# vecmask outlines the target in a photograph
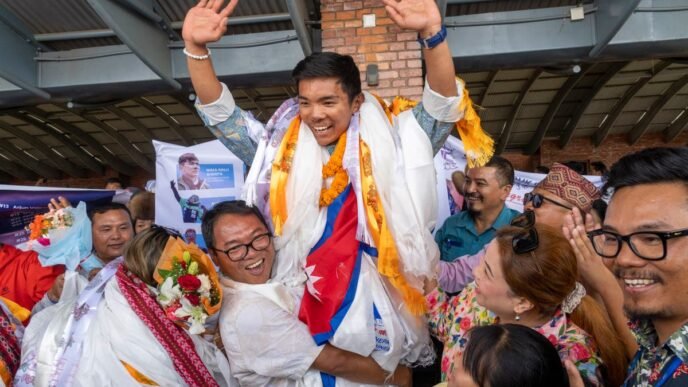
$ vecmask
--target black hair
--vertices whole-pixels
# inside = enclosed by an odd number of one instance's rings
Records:
[[[101,205],[88,209],[88,217],[91,222],[93,222],[93,219],[96,214],[103,214],[103,213],[115,210],[121,210],[126,212],[132,225],[134,224],[132,216],[130,211],[126,205],[119,203],[113,202]]]
[[[590,163],[591,168],[595,171],[596,171],[602,175],[606,175],[609,171],[606,165],[601,161],[596,161]]]
[[[114,183],[118,183],[123,186],[123,182],[119,178],[115,177],[111,177],[106,180],[106,184]]]
[[[361,94],[361,83],[359,70],[352,57],[348,55],[343,55],[332,52],[323,52],[310,55],[300,61],[292,71],[292,77],[296,84],[297,90],[300,80],[318,78],[336,78],[342,89],[348,95],[349,103],[352,103],[355,97]]]
[[[231,200],[218,203],[210,210],[204,214],[201,227],[204,240],[208,248],[215,248],[214,243],[214,228],[216,223],[220,216],[227,214],[236,215],[252,215],[257,217],[269,232],[270,228],[262,214],[256,206],[249,206],[242,200]]]
[[[676,182],[688,185],[688,147],[657,147],[655,148],[648,148],[625,156],[620,159],[611,167],[608,180],[605,186],[605,190],[610,188],[616,190],[615,191],[625,187],[643,184],[664,183]]]
[[[561,164],[563,164],[564,165],[581,175],[586,175],[588,174],[587,167],[586,163],[578,161],[568,161]]]
[[[536,173],[548,174],[550,170],[549,168],[543,165],[540,165],[536,167],[535,170]]]
[[[604,222],[608,205],[603,199],[598,199],[593,201],[592,206],[592,210],[596,212],[600,219],[600,222]]]
[[[500,156],[494,156],[483,166],[487,167],[491,167],[496,169],[496,176],[499,183],[501,187],[508,185],[513,185],[514,181],[514,169],[512,164],[506,159]]]
[[[480,386],[518,387],[522,386],[539,387],[568,387],[569,383],[567,373],[553,344],[541,334],[531,328],[515,324],[480,326],[469,331],[469,338],[462,359],[464,369],[468,371],[475,382]]]

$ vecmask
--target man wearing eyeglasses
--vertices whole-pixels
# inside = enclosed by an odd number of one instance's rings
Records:
[[[556,229],[561,229],[564,224],[566,216],[571,213],[572,209],[577,208],[584,214],[589,213],[592,209],[593,202],[601,198],[601,193],[592,183],[576,172],[562,164],[554,163],[546,177],[532,191],[524,196],[524,210],[534,212],[536,223],[548,225]],[[473,269],[478,266],[483,255],[483,250],[476,254],[463,257],[452,262],[440,262],[439,271],[439,283],[441,288],[448,292],[458,292],[473,280]]]
[[[688,385],[688,237],[688,147],[676,148],[651,148],[623,157],[612,167],[607,185],[614,190],[602,229],[589,234],[596,252],[603,257],[614,259],[613,271],[623,291],[625,312],[631,319],[631,326],[640,347],[631,363],[629,375],[625,386],[660,386],[667,387]]]
[[[360,385],[364,383],[406,385],[410,382],[410,369],[400,365],[389,375],[374,359],[376,355],[366,356],[343,350],[326,343],[317,343],[311,335],[307,325],[297,317],[304,288],[300,283],[288,286],[270,279],[276,257],[275,245],[265,219],[256,207],[247,206],[243,201],[226,201],[217,204],[205,215],[202,227],[203,235],[214,263],[220,268],[224,296],[219,325],[221,336],[230,364],[232,376],[238,380],[240,385],[263,386],[321,385],[327,379],[321,372],[340,377],[335,384],[346,386]]]

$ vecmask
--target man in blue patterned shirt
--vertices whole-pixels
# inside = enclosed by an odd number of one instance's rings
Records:
[[[631,363],[625,386],[640,386],[667,387],[688,386],[688,253],[688,168],[688,148],[651,148],[623,157],[612,167],[607,185],[614,190],[602,228],[588,233],[599,256],[614,259],[613,271],[624,293],[624,310],[631,320],[630,326],[639,344],[639,349]]]

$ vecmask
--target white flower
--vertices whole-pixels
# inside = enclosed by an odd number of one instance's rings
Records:
[[[202,297],[210,298],[211,283],[209,277],[205,274],[200,274],[196,276],[201,282],[200,288],[198,290],[199,293],[201,293]]]
[[[182,293],[179,285],[173,285],[173,281],[172,277],[167,277],[160,288],[160,293],[157,298],[158,302],[164,307],[174,302],[181,297]]]
[[[181,319],[189,317],[188,321],[186,321],[191,323],[189,330],[189,334],[202,334],[205,330],[204,324],[208,316],[205,312],[202,306],[194,306],[184,297],[180,298],[181,307],[177,309],[174,313],[175,316]]]

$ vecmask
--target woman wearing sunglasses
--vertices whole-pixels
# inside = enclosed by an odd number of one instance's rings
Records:
[[[592,385],[621,385],[624,379],[626,362],[623,346],[597,303],[587,296],[582,284],[575,282],[578,274],[576,257],[566,239],[556,230],[544,225],[534,225],[532,212],[527,212],[520,218],[515,219],[514,225],[499,230],[494,240],[488,245],[485,256],[479,266],[474,270],[475,282],[470,284],[456,297],[450,297],[436,286],[426,296],[431,333],[445,344],[441,366],[443,381],[451,372],[452,358],[463,352],[468,340],[468,332],[471,328],[499,323],[514,323],[532,328],[550,340],[555,346],[562,361],[569,360],[574,363],[585,380]]]

